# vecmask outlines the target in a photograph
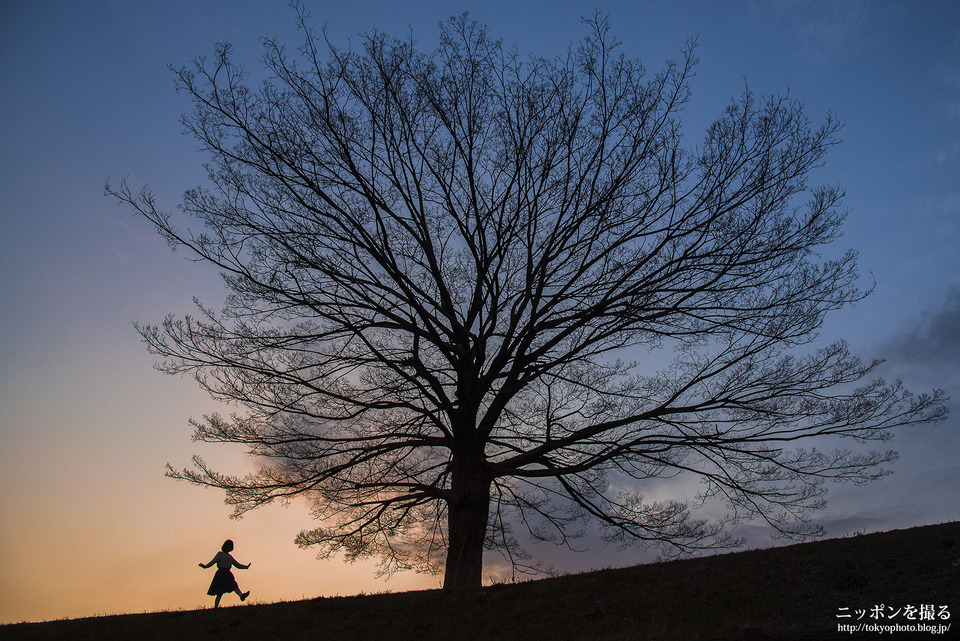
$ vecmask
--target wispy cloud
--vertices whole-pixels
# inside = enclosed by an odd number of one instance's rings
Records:
[[[954,120],[960,119],[960,68],[955,57],[948,61],[942,62],[937,66],[943,91],[942,105],[948,117]],[[960,47],[960,30],[953,37],[952,49],[956,52]]]
[[[887,370],[898,377],[911,380],[921,384],[931,384],[951,392],[950,387],[960,388],[960,371],[956,368],[960,360],[960,285],[954,284],[945,293],[940,308],[919,313],[913,323],[903,328],[887,340],[883,350],[888,359]],[[960,394],[960,389],[955,389],[953,396]]]
[[[793,13],[800,46],[796,53],[808,62],[815,64],[835,64],[846,59],[862,46],[865,18],[865,8],[860,2],[840,2],[836,3],[802,3],[794,7]]]
[[[960,192],[953,192],[928,199],[926,203],[926,209],[935,213],[956,214],[960,214]]]

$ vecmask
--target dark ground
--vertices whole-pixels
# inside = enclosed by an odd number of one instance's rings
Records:
[[[381,639],[420,641],[443,640],[553,641],[595,639],[749,641],[846,640],[889,639],[893,641],[960,638],[960,623],[953,625],[960,614],[960,569],[953,564],[960,558],[960,522],[939,525],[603,571],[462,591],[428,591],[312,600],[206,610],[128,615],[1,626],[0,640],[188,639],[352,641]],[[837,623],[950,625],[946,634],[914,633],[839,632]],[[882,605],[895,609],[935,605],[938,615],[934,621],[908,621],[902,613],[888,620],[870,618],[871,608]],[[837,618],[850,612],[850,619]]]

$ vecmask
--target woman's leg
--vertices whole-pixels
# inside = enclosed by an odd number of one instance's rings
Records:
[[[215,608],[218,608],[222,597],[222,594],[217,594],[215,600]]]

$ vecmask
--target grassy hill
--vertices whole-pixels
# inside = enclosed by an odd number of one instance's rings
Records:
[[[837,623],[878,623],[869,614],[876,605],[894,609],[935,605],[938,619],[921,623],[947,625],[960,618],[960,569],[953,564],[960,558],[960,522],[779,547],[659,563],[456,592],[430,591],[321,599],[210,610],[151,613],[0,626],[0,640],[196,639],[342,641],[388,639],[392,641],[471,640],[556,641],[590,639],[639,639],[682,640],[709,637],[736,639],[874,639],[882,636],[871,632],[838,633]],[[897,633],[881,637],[895,641],[960,637],[959,621],[950,635]],[[879,623],[911,623],[902,615]],[[941,606],[946,606],[951,618],[941,621]],[[858,609],[867,613],[858,621]],[[849,612],[851,619],[837,618]]]

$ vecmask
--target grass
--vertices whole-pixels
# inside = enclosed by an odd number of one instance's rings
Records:
[[[333,598],[206,610],[137,614],[0,626],[0,640],[91,639],[259,639],[365,641],[380,639],[420,641],[442,640],[556,641],[590,639],[644,639],[668,641],[724,636],[740,639],[743,629],[760,628],[772,638],[872,638],[864,635],[837,635],[839,608],[849,608],[850,614],[882,604],[897,608],[925,604],[947,607],[953,617],[960,617],[959,570],[953,563],[960,558],[960,522],[786,546],[600,571],[520,583],[449,592],[439,590]],[[784,632],[806,630],[805,636],[788,636]],[[899,641],[910,637],[899,633],[886,637]]]

